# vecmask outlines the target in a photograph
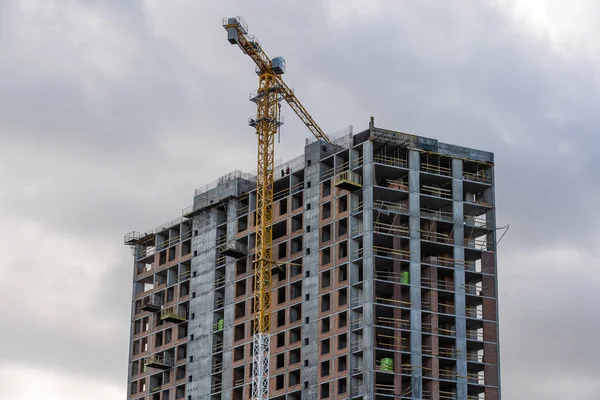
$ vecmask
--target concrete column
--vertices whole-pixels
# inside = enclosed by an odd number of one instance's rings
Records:
[[[410,336],[412,373],[411,374],[412,399],[417,400],[422,399],[422,335],[421,331],[422,327],[421,308],[421,257],[420,234],[420,153],[415,150],[409,150],[409,224],[410,246],[410,293],[411,309],[410,316],[411,332]]]
[[[358,242],[351,239],[349,249],[349,264],[350,300],[350,325],[357,320],[359,312],[353,311],[359,308],[356,305],[356,300],[362,291],[353,286],[359,282],[359,271],[356,267],[355,262],[357,258],[358,246]],[[362,324],[359,325],[351,325],[348,340],[348,345],[349,349],[348,354],[349,360],[348,389],[348,393],[354,393],[355,388],[355,384],[351,378],[351,372],[359,368],[360,366],[353,356],[352,347],[352,343],[357,339],[354,333],[358,328],[362,328]],[[351,192],[349,196],[349,209],[351,215],[365,215],[364,206],[360,213],[354,214],[352,211],[358,209],[362,196],[363,190]],[[362,226],[363,220],[352,216],[349,219],[349,227],[350,237],[354,238],[363,234],[357,229]],[[349,153],[350,155],[350,165],[354,161],[358,160],[359,156],[358,150],[351,149]],[[360,313],[360,317],[364,317],[364,313]],[[360,306],[362,310],[362,303]],[[362,147],[362,144],[358,146]]]
[[[193,224],[193,229],[199,231],[199,235],[194,237],[192,241],[192,249],[197,255],[192,257],[191,268],[192,273],[191,282],[191,292],[196,292],[196,297],[190,300],[190,310],[188,336],[189,340],[188,347],[188,358],[193,355],[193,361],[188,363],[187,375],[192,377],[191,382],[186,383],[186,396],[190,396],[194,399],[208,398],[210,393],[211,381],[212,357],[211,359],[213,338],[212,331],[213,319],[212,314],[214,302],[214,293],[213,288],[216,253],[215,245],[216,241],[216,230],[217,220],[216,209],[194,217]],[[191,335],[195,337],[191,341]]]
[[[494,296],[496,300],[496,341],[497,377],[498,386],[497,393],[497,399],[501,400],[501,374],[500,351],[500,339],[498,298],[499,294],[498,285],[498,274],[497,267],[498,265],[496,243],[497,243],[496,226],[495,187],[494,166],[488,170],[488,174],[491,178],[492,186],[484,192],[484,201],[493,205],[492,209],[486,213],[486,219],[488,226],[492,228],[492,230],[487,236],[487,241],[493,245],[487,248],[494,251],[493,257],[494,267],[493,265],[494,275]]]
[[[369,140],[363,143],[363,278],[363,341],[363,373],[365,393],[364,400],[373,399],[375,390],[374,385],[374,369],[375,363],[373,351],[374,343],[374,332],[373,328],[374,320],[374,280],[373,237],[373,195],[374,175],[373,152],[373,142]]]
[[[234,310],[234,296],[235,266],[236,260],[232,257],[228,257],[226,267],[224,309],[224,320],[223,341],[224,345],[223,356],[223,370],[222,374],[223,388],[222,397],[227,398],[232,398],[232,387],[233,379],[232,362],[233,332]],[[237,230],[237,200],[234,199],[227,202],[227,243],[235,241]]]
[[[303,290],[305,295],[309,293],[310,299],[302,302],[302,318],[309,318],[309,323],[302,326],[302,334],[303,346],[301,352],[302,364],[307,359],[308,367],[303,365],[301,374],[302,386],[302,398],[318,398],[317,376],[318,366],[318,315],[319,305],[318,301],[319,289],[319,279],[318,275],[319,269],[319,235],[320,195],[320,142],[315,142],[305,147],[305,157],[306,163],[304,173],[304,201],[303,224],[305,230],[303,237]],[[308,382],[308,388],[304,388],[304,382]],[[309,233],[306,230],[308,226],[312,227]],[[307,187],[310,181],[310,188]]]
[[[464,223],[463,200],[463,167],[462,160],[458,159],[452,159],[452,185],[454,228],[454,250],[455,268],[454,272],[456,327],[456,339],[457,361],[456,367],[457,379],[457,399],[466,399],[468,391],[467,382],[467,370],[466,321],[466,311],[464,249]]]

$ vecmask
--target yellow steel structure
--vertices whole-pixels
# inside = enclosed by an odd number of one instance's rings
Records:
[[[269,396],[270,317],[271,273],[273,264],[272,251],[272,214],[274,175],[274,141],[280,125],[280,104],[282,99],[286,101],[317,139],[330,142],[327,136],[316,123],[281,77],[285,70],[285,64],[282,58],[272,60],[268,57],[255,37],[248,34],[247,24],[239,17],[223,19],[223,26],[227,32],[229,43],[238,45],[244,54],[248,55],[255,63],[259,81],[258,91],[250,96],[257,106],[257,115],[249,120],[250,126],[255,126],[258,143],[257,178],[256,235],[254,306],[253,378],[252,385],[252,400],[266,400]]]

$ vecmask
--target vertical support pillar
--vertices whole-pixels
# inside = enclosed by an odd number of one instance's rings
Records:
[[[301,352],[303,362],[308,360],[308,366],[303,366],[300,379],[308,384],[306,389],[303,383],[302,392],[302,398],[313,399],[318,398],[317,374],[318,368],[318,341],[319,279],[319,230],[320,208],[320,179],[321,175],[320,158],[321,143],[315,142],[305,147],[304,192],[303,191],[304,201],[303,224],[305,230],[303,237],[303,271],[304,275],[302,283],[304,293],[309,295],[310,299],[302,302],[302,318],[308,318],[309,324],[302,324],[302,336],[303,344]],[[311,228],[309,233],[307,227]]]
[[[455,305],[456,347],[457,361],[456,367],[457,383],[457,399],[466,399],[468,390],[467,379],[466,313],[465,278],[464,229],[463,194],[463,167],[462,160],[458,159],[452,159],[452,196],[453,200],[454,234],[454,251],[455,267],[454,271]]]
[[[365,392],[364,398],[365,400],[374,398],[375,394],[374,370],[375,364],[373,351],[374,345],[374,332],[373,328],[374,320],[374,270],[373,247],[373,193],[374,175],[373,152],[373,142],[368,140],[363,143],[363,255],[363,330],[363,336],[364,340],[363,349],[363,372]]]
[[[410,335],[411,357],[411,364],[412,368],[411,377],[412,399],[417,400],[422,399],[422,327],[421,304],[421,261],[420,228],[420,154],[417,150],[409,150],[409,212],[410,256],[410,298],[411,304],[410,319],[411,331]]]
[[[213,335],[213,322],[214,294],[213,285],[215,278],[214,272],[216,257],[216,248],[215,250],[217,218],[216,209],[196,215],[193,220],[193,230],[198,230],[200,234],[192,238],[192,248],[195,253],[191,262],[191,292],[196,292],[196,297],[190,300],[190,310],[188,338],[194,335],[195,340],[189,340],[188,347],[188,354],[194,357],[193,361],[188,361],[188,376],[192,377],[191,382],[186,383],[186,395],[195,398],[209,398],[211,389],[211,382]],[[191,314],[195,314],[194,319]]]
[[[232,357],[233,335],[234,307],[234,293],[235,269],[236,259],[232,257],[228,257],[226,266],[224,308],[224,326],[230,329],[223,329],[223,341],[224,345],[222,366],[223,364],[222,381],[222,396],[225,398],[232,398],[232,392],[233,372],[231,367],[233,359]],[[226,243],[234,242],[236,238],[237,228],[237,212],[238,204],[236,199],[228,201],[226,210],[227,214],[227,226]]]

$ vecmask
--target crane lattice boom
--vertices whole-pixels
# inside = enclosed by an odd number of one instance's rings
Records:
[[[250,119],[250,125],[255,126],[258,142],[257,179],[256,236],[254,304],[254,323],[252,393],[252,400],[267,400],[269,396],[270,319],[271,271],[273,263],[272,252],[272,216],[274,173],[274,141],[279,127],[282,123],[280,117],[280,101],[285,100],[318,140],[330,141],[281,77],[285,70],[285,61],[280,57],[270,59],[254,35],[249,35],[247,26],[241,17],[223,19],[223,26],[227,32],[229,43],[238,45],[244,54],[248,55],[255,62],[259,79],[259,89],[250,99],[257,104],[257,116]]]

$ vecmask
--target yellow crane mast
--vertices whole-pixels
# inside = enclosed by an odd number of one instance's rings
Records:
[[[223,26],[226,30],[228,41],[239,46],[243,53],[249,56],[255,63],[259,81],[258,90],[251,94],[251,100],[257,104],[257,115],[249,120],[249,124],[255,128],[258,142],[256,223],[256,251],[254,263],[255,278],[254,297],[254,327],[252,381],[252,400],[267,400],[269,396],[270,350],[270,302],[272,258],[272,215],[274,172],[274,140],[281,122],[280,115],[281,100],[285,100],[317,139],[331,142],[280,76],[285,73],[285,60],[281,57],[269,58],[256,38],[248,33],[248,29],[242,17],[223,18]]]

